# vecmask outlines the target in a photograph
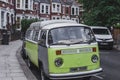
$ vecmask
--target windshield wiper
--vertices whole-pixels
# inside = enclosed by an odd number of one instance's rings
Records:
[[[83,43],[83,41],[80,41],[76,42],[72,42],[72,44],[79,44]]]

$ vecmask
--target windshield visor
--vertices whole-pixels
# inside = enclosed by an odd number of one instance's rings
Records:
[[[56,28],[49,30],[48,35],[48,44],[51,45],[56,45],[54,44],[59,45],[61,45],[64,44],[62,45],[67,44],[78,44],[82,43],[87,42],[94,39],[93,33],[92,32],[90,28],[79,26],[74,27],[76,26],[70,26],[68,27],[64,27]]]

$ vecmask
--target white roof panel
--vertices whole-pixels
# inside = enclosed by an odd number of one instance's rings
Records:
[[[42,28],[45,29],[51,29],[60,27],[73,26],[85,26],[87,25],[73,23],[57,23],[49,25],[48,25]]]
[[[35,22],[31,24],[29,29],[36,28],[34,29],[39,29],[47,25],[58,23],[76,23],[77,25],[77,22],[70,20],[46,20],[48,21],[43,21]]]

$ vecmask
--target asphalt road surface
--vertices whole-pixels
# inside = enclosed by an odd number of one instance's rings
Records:
[[[94,76],[90,79],[93,80],[120,80],[120,51],[114,49],[112,50],[100,50],[101,64],[102,69],[103,67],[103,73],[97,76]],[[32,70],[31,70],[35,76],[36,76],[38,80],[40,80],[39,73],[37,70],[38,69],[34,69]],[[73,80],[83,80],[81,79],[70,79]]]

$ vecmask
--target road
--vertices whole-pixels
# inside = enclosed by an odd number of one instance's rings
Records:
[[[118,50],[112,49],[114,50],[100,50],[101,65],[101,66],[103,69],[103,73],[100,75],[92,77],[91,80],[120,80],[120,61],[119,63],[120,59],[120,52]],[[40,79],[39,75],[39,71],[38,73],[37,69],[33,69],[32,71],[35,76],[36,76],[38,80],[40,80],[39,77]],[[82,80],[80,79],[73,79],[76,80]],[[73,80],[72,78],[71,80]]]

